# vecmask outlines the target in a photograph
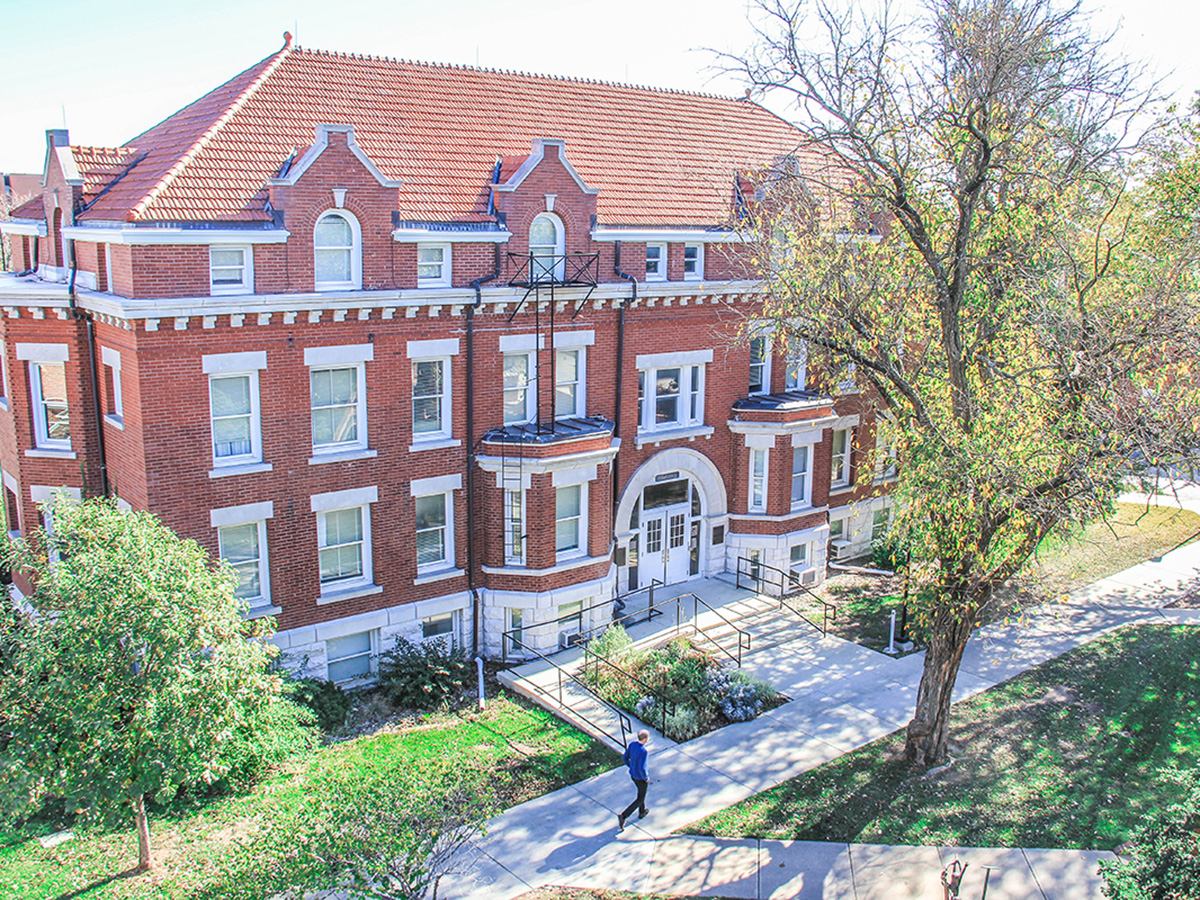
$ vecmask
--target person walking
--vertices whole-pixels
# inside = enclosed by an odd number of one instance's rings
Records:
[[[636,799],[618,816],[619,826],[616,833],[624,831],[626,821],[635,810],[639,810],[639,819],[644,818],[648,812],[645,802],[648,784],[648,778],[646,764],[648,754],[646,748],[650,733],[645,729],[638,731],[637,740],[628,745],[623,755],[623,761],[629,769],[630,777],[637,789]]]

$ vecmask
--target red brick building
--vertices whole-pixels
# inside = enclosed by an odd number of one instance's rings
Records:
[[[830,546],[843,555],[865,547],[889,514],[879,487],[857,476],[873,448],[873,411],[852,388],[834,398],[807,391],[804,351],[737,337],[761,310],[761,287],[747,278],[746,249],[736,228],[746,174],[796,153],[794,129],[756,104],[708,96],[303,50],[284,48],[118,149],[72,146],[65,131],[48,131],[44,191],[5,222],[18,274],[0,282],[3,396],[0,400],[0,458],[10,531],[29,529],[51,491],[114,495],[231,560],[252,615],[275,615],[286,655],[312,672],[346,682],[366,673],[369,657],[396,638],[444,635],[495,654],[503,631],[519,628],[526,642],[552,646],[573,623],[544,624],[655,580],[673,583],[733,570],[739,557],[754,557],[811,581],[823,578]]]

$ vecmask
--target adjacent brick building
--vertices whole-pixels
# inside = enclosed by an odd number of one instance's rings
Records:
[[[874,410],[849,384],[835,398],[806,390],[806,353],[765,337],[739,340],[762,308],[738,228],[750,172],[796,156],[798,136],[788,124],[748,101],[581,81],[309,51],[289,45],[120,148],[73,147],[65,131],[48,131],[43,191],[2,224],[19,273],[0,282],[3,394],[0,404],[0,463],[11,532],[29,529],[52,491],[114,495],[231,560],[252,615],[275,615],[286,656],[313,673],[353,682],[395,637],[446,634],[490,654],[513,628],[526,643],[549,647],[581,622],[561,619],[656,579],[669,584],[734,570],[739,558],[755,558],[810,582],[822,580],[830,550],[850,556],[887,522],[886,480],[858,477],[874,450]]]

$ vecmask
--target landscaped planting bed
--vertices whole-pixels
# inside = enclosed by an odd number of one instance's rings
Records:
[[[1125,842],[1144,815],[1173,801],[1176,789],[1165,772],[1195,768],[1200,758],[1200,627],[1143,625],[1122,628],[953,707],[949,765],[931,771],[913,770],[903,760],[904,731],[896,732],[708,818],[686,829],[693,834],[867,843],[1076,848],[1110,850]]]
[[[679,636],[649,649],[635,648],[621,625],[612,625],[586,649],[581,677],[601,698],[660,730],[667,737],[681,743],[732,722],[748,721],[786,700],[768,685],[737,669],[689,636]]]

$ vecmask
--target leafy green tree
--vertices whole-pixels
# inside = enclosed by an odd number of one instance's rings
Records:
[[[227,772],[221,750],[279,694],[281,680],[269,671],[271,622],[246,622],[234,593],[236,579],[228,566],[217,566],[195,541],[181,539],[149,513],[118,511],[110,500],[94,499],[79,504],[60,494],[45,507],[48,527],[10,544],[6,554],[13,568],[29,574],[36,587],[23,612],[2,624],[0,779],[9,813],[33,811],[46,797],[60,797],[85,820],[110,822],[132,815],[139,836],[139,872],[153,868],[146,801],[168,801],[182,784],[215,781]]]
[[[1136,831],[1121,860],[1101,864],[1105,895],[1112,900],[1186,900],[1200,896],[1200,786],[1194,773],[1182,773],[1168,770],[1163,773],[1164,782],[1176,784],[1178,801],[1165,808],[1152,811]]]
[[[895,532],[912,553],[914,624],[931,634],[906,748],[909,759],[925,766],[945,760],[951,700],[964,648],[994,590],[1022,567],[1049,533],[1106,514],[1136,463],[1156,463],[1197,443],[1197,305],[1182,275],[1195,270],[1197,241],[1178,246],[1131,234],[1151,218],[1145,197],[1125,190],[1134,134],[1150,99],[1130,64],[1114,61],[1076,4],[1047,0],[930,0],[911,22],[896,22],[886,3],[877,15],[824,3],[759,0],[754,17],[759,42],[742,57],[725,56],[725,64],[761,92],[788,96],[805,139],[791,158],[758,175],[759,197],[753,211],[754,257],[768,290],[765,311],[782,337],[806,342],[830,370],[823,387],[833,391],[850,368],[893,423],[899,459]],[[859,473],[870,484],[870,461]]]

